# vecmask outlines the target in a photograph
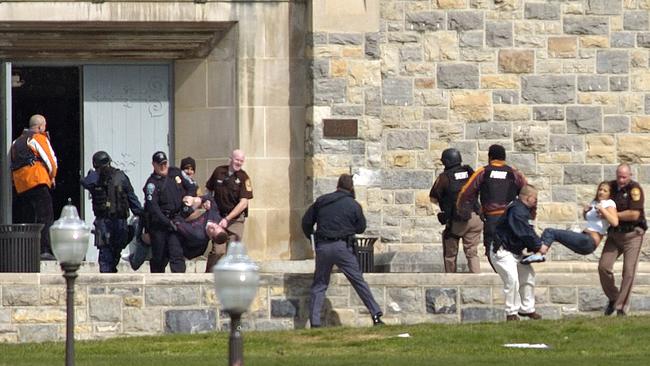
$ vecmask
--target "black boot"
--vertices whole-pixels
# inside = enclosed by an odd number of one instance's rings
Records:
[[[380,312],[372,316],[373,326],[378,326],[386,324],[381,320],[381,316],[384,315]]]

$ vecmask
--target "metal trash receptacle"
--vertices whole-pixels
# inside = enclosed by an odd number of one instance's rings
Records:
[[[42,224],[6,224],[0,226],[0,272],[4,273],[9,272],[40,272],[40,241]]]
[[[374,243],[379,239],[376,237],[357,237],[355,242],[357,259],[361,270],[363,273],[367,273],[374,272]]]

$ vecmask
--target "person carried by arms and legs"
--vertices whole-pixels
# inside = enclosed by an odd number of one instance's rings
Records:
[[[548,228],[544,230],[541,236],[542,242],[550,247],[553,242],[556,241],[573,251],[582,255],[587,255],[593,253],[599,245],[604,237],[607,233],[610,227],[617,227],[619,223],[616,207],[616,203],[611,199],[613,189],[612,182],[608,181],[603,181],[598,186],[596,196],[592,202],[583,209],[583,217],[587,220],[585,229],[581,232],[576,232],[569,230],[565,230]]]

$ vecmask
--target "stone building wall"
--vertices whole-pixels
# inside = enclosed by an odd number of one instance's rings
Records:
[[[532,184],[540,188],[538,223],[542,226],[568,227],[579,222],[579,207],[593,198],[597,182],[613,178],[616,165],[622,162],[632,163],[636,178],[642,183],[650,182],[650,69],[650,0],[527,1],[523,0],[379,0],[365,2],[365,16],[333,29],[330,22],[317,20],[332,13],[314,12],[314,25],[308,55],[312,60],[313,106],[308,112],[311,162],[307,164],[315,196],[333,188],[337,174],[350,171],[361,174],[363,183],[356,188],[369,220],[369,233],[381,236],[381,251],[434,251],[442,233],[427,195],[434,179],[441,172],[440,153],[449,146],[461,150],[465,162],[475,166],[486,164],[488,146],[498,142],[506,147],[509,163],[524,172]],[[323,138],[322,118],[356,118],[359,122],[359,137],[351,140]]]
[[[228,315],[219,311],[211,274],[188,274],[184,276],[157,274],[102,274],[82,273],[77,280],[75,299],[75,339],[100,339],[122,336],[135,336],[170,333],[193,333],[228,330]],[[451,323],[505,320],[501,281],[496,274],[465,275],[461,274],[370,274],[365,277],[385,314],[384,319],[388,324],[403,324],[444,322]],[[0,343],[65,341],[65,284],[61,274],[0,274]],[[312,280],[311,274],[262,274],[257,297],[243,319],[246,329],[271,330],[305,328],[308,322],[309,287]],[[606,300],[598,284],[597,274],[591,267],[588,273],[538,273],[536,292],[537,311],[550,320],[564,317],[600,315]],[[327,326],[341,325],[357,327],[370,326],[371,322],[365,307],[342,274],[333,274],[324,311]],[[645,271],[637,276],[630,312],[636,314],[650,312],[650,275]]]

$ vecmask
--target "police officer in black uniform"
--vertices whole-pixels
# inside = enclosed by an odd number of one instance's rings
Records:
[[[480,273],[480,262],[477,255],[481,232],[483,228],[483,224],[478,214],[478,202],[473,211],[469,212],[470,216],[461,217],[455,207],[458,193],[474,171],[469,165],[462,165],[462,155],[456,148],[449,148],[444,150],[441,156],[441,160],[445,168],[444,172],[438,176],[429,194],[431,202],[439,204],[441,210],[438,214],[438,221],[446,226],[443,232],[443,252],[445,272],[452,273],[457,272],[457,259],[459,242],[462,237],[464,250],[470,272],[475,273]]]
[[[136,195],[128,177],[124,172],[110,165],[111,159],[108,153],[104,151],[97,151],[92,158],[93,170],[89,171],[86,177],[81,179],[81,185],[90,192],[95,219],[94,223],[95,231],[95,244],[99,250],[99,259],[100,273],[116,273],[121,251],[126,247],[128,234],[127,219],[129,215],[129,208],[137,216],[142,215],[143,209]]]
[[[313,233],[315,238],[316,263],[313,283],[311,287],[310,322],[312,328],[321,327],[321,311],[325,298],[325,294],[329,284],[332,267],[336,265],[345,275],[369,311],[374,325],[384,324],[380,318],[382,313],[361,273],[353,248],[354,242],[354,235],[364,233],[366,226],[366,221],[361,207],[355,200],[352,175],[344,174],[339,177],[336,191],[319,197],[308,209],[302,219],[302,231],[309,239]],[[318,225],[314,234],[314,224]]]
[[[185,273],[186,266],[182,248],[179,237],[176,232],[176,227],[173,220],[180,215],[183,204],[181,199],[188,194],[188,182],[185,182],[180,169],[175,167],[170,167],[166,154],[161,150],[152,155],[152,163],[154,171],[147,180],[144,188],[146,221],[145,226],[151,237],[152,255],[150,262],[150,273],[164,273],[168,262],[173,273]]]

